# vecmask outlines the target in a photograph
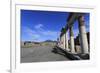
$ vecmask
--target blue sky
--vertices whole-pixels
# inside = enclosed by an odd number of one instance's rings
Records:
[[[47,11],[43,11],[27,10],[21,10],[21,41],[39,41],[37,42],[48,40],[57,40],[58,36],[59,38],[61,28],[65,26],[67,18],[68,18],[69,12],[61,12]],[[79,31],[78,30],[78,24],[77,20],[74,24],[73,28],[74,32],[74,36],[76,37],[77,36]],[[87,12],[85,16],[86,30],[89,31],[89,15]]]

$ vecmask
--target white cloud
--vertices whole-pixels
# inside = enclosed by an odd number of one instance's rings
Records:
[[[43,26],[43,24],[39,24],[34,27],[36,29],[41,29]]]
[[[35,31],[34,31],[28,27],[24,26],[23,28],[22,26],[22,32],[29,33],[35,33]]]
[[[25,35],[27,35],[28,40],[29,39],[32,39],[34,41],[44,41],[48,39],[53,40],[54,40],[59,36],[59,32],[57,31],[46,30],[42,29],[41,31],[40,27],[38,30],[36,29],[33,30],[28,27],[24,27],[24,30],[23,31]],[[42,26],[41,25],[41,27],[42,27]]]
[[[22,33],[26,35],[23,36],[29,36],[26,38],[34,39],[32,40],[37,39],[40,37],[39,33],[38,35],[36,31],[31,29],[28,27],[25,26],[22,28],[22,30],[23,28]]]
[[[44,30],[45,31],[41,32],[43,35],[47,35],[51,36],[58,35],[58,32],[57,31],[53,31],[47,30],[48,31]]]

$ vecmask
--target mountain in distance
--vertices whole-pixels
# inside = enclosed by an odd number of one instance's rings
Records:
[[[27,43],[41,43],[46,42],[50,42],[53,43],[51,42],[56,43],[58,41],[50,40],[46,40],[41,42],[31,41],[22,41],[20,42]]]
[[[46,42],[56,42],[58,41],[48,40],[43,41]]]

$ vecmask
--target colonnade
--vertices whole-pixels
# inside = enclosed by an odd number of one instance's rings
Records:
[[[65,25],[66,26],[61,29],[61,33],[59,39],[60,42],[59,47],[60,47],[66,50],[71,52],[72,53],[76,53],[75,50],[74,38],[73,27],[75,21],[78,20],[79,33],[80,41],[81,50],[83,54],[85,54],[89,53],[88,50],[89,49],[88,46],[87,36],[86,33],[85,22],[84,15],[86,14],[78,13],[70,13],[68,19],[67,20],[67,24]],[[68,42],[68,31],[69,33],[69,38],[70,36],[69,40],[70,39]],[[70,47],[69,45],[70,42]]]

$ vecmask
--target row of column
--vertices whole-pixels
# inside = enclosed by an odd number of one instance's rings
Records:
[[[81,49],[82,53],[86,53],[84,54],[88,53],[88,44],[86,32],[85,25],[84,16],[79,16],[78,19],[79,30],[80,42]],[[70,42],[70,47],[69,46],[68,41],[67,32],[65,33],[61,36],[60,35],[60,39],[61,43],[60,41],[60,47],[67,50],[68,51],[69,51],[69,47],[70,48],[70,52],[73,53],[75,53],[75,49],[74,40],[73,27],[73,26],[69,28]]]

